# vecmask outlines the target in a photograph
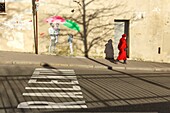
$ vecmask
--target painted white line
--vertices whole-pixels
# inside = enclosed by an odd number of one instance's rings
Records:
[[[44,75],[42,74],[48,75],[46,74],[56,75],[60,74],[61,75],[75,75],[75,74],[74,70],[60,69],[52,69],[40,68],[36,68],[36,69],[33,74],[34,75]]]
[[[39,101],[30,101],[28,102],[23,102],[18,105],[17,108],[41,108],[39,109],[44,108],[52,108],[50,109],[55,108],[87,108],[86,104],[85,106],[85,101],[81,101],[69,102],[57,103],[53,102]]]
[[[75,75],[75,73],[61,73],[49,72],[46,73],[42,72],[34,72],[33,75],[60,75],[64,76],[71,75]]]
[[[70,69],[54,69],[42,68],[36,68],[35,71],[51,71],[56,72],[65,71],[74,72],[74,70]]]
[[[69,76],[74,75],[76,74],[74,73],[54,73],[50,72],[52,73],[40,73],[36,75],[58,75],[56,76],[60,75],[64,76],[71,75]],[[37,74],[32,74],[35,75]]]
[[[68,84],[66,85],[71,84],[79,84],[77,80],[72,80],[69,82],[60,82],[57,80],[52,80],[48,82],[40,82],[36,80],[38,79],[31,79],[31,81],[30,79],[28,83],[37,84]]]
[[[76,90],[81,90],[80,86],[73,86],[73,88],[58,88],[44,87],[27,87],[24,89],[31,90],[73,90],[78,91]]]
[[[30,78],[41,78],[54,79],[77,79],[77,77],[75,76],[52,76],[38,75],[34,75]]]
[[[39,71],[35,71],[34,70],[33,75],[39,75],[41,73]]]
[[[55,92],[51,93],[52,92],[48,93],[23,93],[23,96],[31,96],[44,97],[58,97],[71,98],[83,98],[82,93],[83,92]]]
[[[67,84],[65,85],[72,84],[78,84],[80,83],[76,80],[72,80],[71,82],[60,82],[53,80],[55,81],[51,81],[55,84]]]

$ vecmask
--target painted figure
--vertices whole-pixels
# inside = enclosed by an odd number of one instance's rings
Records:
[[[56,30],[53,23],[50,23],[50,28],[48,30],[50,37],[50,41],[49,50],[50,54],[52,50],[54,53],[54,49],[55,51],[57,41],[56,37],[58,36],[58,32]]]
[[[74,35],[70,34],[68,36],[68,41],[70,50],[70,54],[73,55],[73,45],[72,44],[73,40],[73,36]]]
[[[56,25],[54,28],[56,32],[56,35],[55,38],[56,36],[55,45],[58,41],[58,37],[60,29],[59,28],[59,24],[57,22]]]

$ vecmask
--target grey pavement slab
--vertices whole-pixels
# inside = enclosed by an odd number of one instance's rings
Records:
[[[66,56],[48,55],[39,55],[32,53],[13,52],[5,51],[0,51],[0,64],[27,64],[42,65],[47,64],[55,66],[68,66],[72,67],[89,68],[98,68],[113,69],[134,70],[154,71],[170,71],[170,63],[164,63],[150,62],[138,61],[128,60],[128,64],[125,65],[125,64],[120,63],[116,64],[112,61],[100,58],[88,58],[82,57]]]

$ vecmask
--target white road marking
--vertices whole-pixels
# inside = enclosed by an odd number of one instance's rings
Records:
[[[23,96],[31,96],[44,97],[58,97],[71,98],[83,98],[82,93],[83,92],[52,92],[54,93],[48,92],[50,93],[23,93]]]
[[[31,101],[27,102],[23,102],[18,105],[18,108],[41,108],[39,109],[44,108],[87,108],[86,104],[85,106],[85,101],[81,101],[69,102],[57,103],[53,102],[39,101]]]
[[[27,87],[24,89],[33,90],[73,90],[78,91],[76,90],[80,90],[82,89],[78,86],[73,86],[73,88],[58,88],[44,87]]]
[[[73,80],[69,82],[58,82],[58,80],[52,80],[48,82],[40,82],[36,80],[38,79],[31,79],[31,81],[30,79],[28,83],[41,84],[68,84],[66,85],[71,84],[79,84],[77,80]]]
[[[74,70],[70,70],[58,69],[59,70],[53,69],[40,68],[36,68],[33,74],[34,75],[40,75],[44,74],[48,75],[46,74],[54,75],[58,74],[63,75],[75,75],[75,74]]]
[[[52,79],[77,79],[76,76],[57,76],[59,75],[55,76],[51,76],[39,75],[40,76],[36,75],[34,75],[30,78],[39,78]]]
[[[45,84],[56,85],[56,88],[55,86],[51,87],[52,86],[48,87],[28,87],[24,88],[26,89],[28,93],[23,93],[23,96],[37,97],[41,97],[45,98],[49,97],[53,98],[74,98],[83,99],[83,97],[80,86],[78,86],[79,83],[75,74],[74,70],[58,69],[37,68],[36,68],[31,78],[28,83],[31,84],[40,84],[38,85]],[[79,101],[69,102],[71,101],[65,102],[61,102],[61,103],[42,101],[38,101],[30,100],[32,101],[22,102],[20,103],[17,108],[50,108],[48,109],[57,108],[87,108],[85,101]],[[33,89],[34,93],[29,93],[29,91],[32,91]],[[61,92],[50,92],[53,91],[57,91],[59,90]],[[69,87],[64,87],[65,85],[69,85]],[[59,88],[57,85],[57,84],[61,85]],[[46,92],[43,92],[43,90],[46,90]],[[69,92],[69,91],[73,91],[73,92]],[[37,91],[38,89],[38,92],[35,92]],[[74,92],[75,90],[77,92]],[[36,91],[34,91],[35,89]],[[73,100],[75,99],[71,99]]]
[[[52,71],[56,72],[63,71],[67,71],[74,72],[74,70],[72,69],[54,69],[42,68],[36,68],[35,71]]]

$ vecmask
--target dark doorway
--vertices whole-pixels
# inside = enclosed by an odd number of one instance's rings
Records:
[[[127,43],[128,47],[127,52],[127,56],[129,59],[129,49],[130,51],[129,38],[130,38],[129,35],[129,20],[114,20],[115,23],[114,24],[115,33],[114,36],[114,48],[115,52],[114,50],[115,54],[114,52],[115,57],[114,55],[115,59],[118,55],[118,50],[117,46],[122,35],[123,34],[125,33],[127,36]]]

